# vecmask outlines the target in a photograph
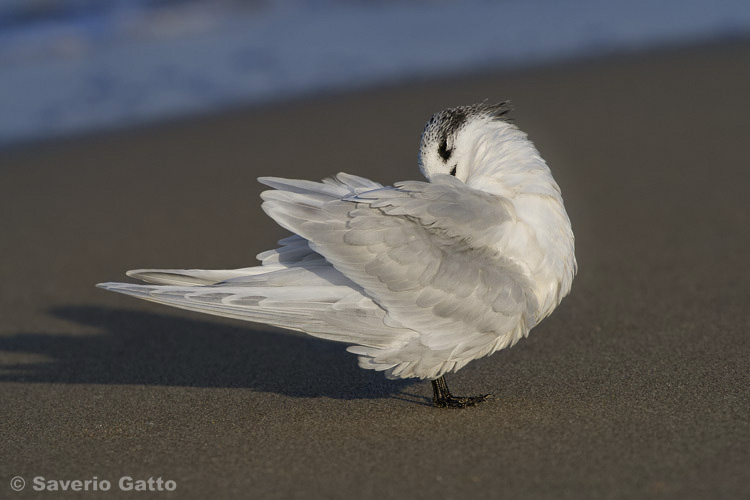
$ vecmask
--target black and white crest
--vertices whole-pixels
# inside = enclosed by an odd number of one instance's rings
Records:
[[[485,102],[443,110],[434,114],[427,123],[422,135],[419,152],[419,161],[420,169],[425,173],[425,164],[440,161],[446,166],[440,170],[455,176],[458,168],[456,162],[452,161],[457,136],[464,126],[472,120],[485,118],[507,122],[511,122],[508,116],[511,110],[510,102],[506,101],[501,103],[489,104]]]

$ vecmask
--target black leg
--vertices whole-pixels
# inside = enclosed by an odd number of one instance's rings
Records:
[[[452,396],[443,375],[439,378],[432,381],[433,388],[434,392],[433,401],[434,406],[439,407],[458,408],[462,408],[475,405],[492,397],[491,395],[487,395],[468,397],[456,397]]]

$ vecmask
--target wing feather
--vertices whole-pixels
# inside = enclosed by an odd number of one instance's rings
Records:
[[[401,183],[392,188],[380,188],[342,196],[330,196],[326,202],[319,196],[321,192],[329,193],[327,185],[316,192],[313,184],[305,184],[305,193],[295,184],[285,192],[265,191],[263,209],[281,225],[307,239],[311,247],[388,312],[387,316],[397,323],[421,333],[417,343],[439,351],[450,348],[452,357],[458,362],[483,349],[515,341],[529,331],[536,305],[529,281],[523,269],[506,257],[493,245],[514,220],[512,206],[507,200],[471,188],[451,176],[435,176],[432,183],[420,182]],[[394,351],[389,353],[357,350],[385,363],[410,361],[417,363],[421,357],[414,348],[413,360],[403,347],[401,357]],[[261,180],[276,189],[287,189],[283,179]]]
[[[307,284],[295,286],[251,286],[228,283],[210,286],[161,286],[118,283],[101,283],[98,287],[187,310],[243,320],[253,321],[308,333],[316,337],[366,346],[377,349],[391,348],[416,334],[412,331],[396,325],[387,329],[384,324],[385,312],[369,298],[348,286],[318,285]]]

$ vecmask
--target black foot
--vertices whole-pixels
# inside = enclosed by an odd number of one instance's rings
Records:
[[[433,402],[434,406],[442,408],[463,408],[476,405],[493,397],[494,396],[488,394],[488,395],[475,396],[471,397],[459,397],[449,396],[441,398],[433,398]]]
[[[485,395],[469,397],[458,397],[452,396],[445,381],[446,380],[442,376],[432,382],[434,392],[433,401],[434,406],[442,408],[463,408],[476,405],[493,397],[492,395]]]

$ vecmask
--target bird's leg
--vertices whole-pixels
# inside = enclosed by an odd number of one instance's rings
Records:
[[[435,380],[432,380],[432,384],[434,392],[433,401],[434,406],[439,407],[458,408],[462,408],[475,405],[492,397],[491,395],[485,395],[469,397],[456,397],[452,396],[443,375]]]

